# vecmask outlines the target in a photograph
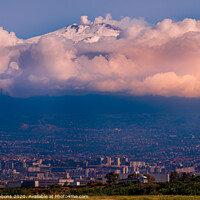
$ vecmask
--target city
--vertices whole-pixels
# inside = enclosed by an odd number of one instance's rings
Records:
[[[37,114],[25,114],[24,112],[12,114],[7,114],[6,118],[3,112],[0,114],[1,120],[0,151],[1,166],[0,174],[2,183],[2,187],[13,181],[32,180],[38,181],[40,186],[47,186],[57,184],[64,185],[66,181],[69,185],[77,184],[86,185],[91,181],[101,181],[106,183],[105,177],[107,173],[113,172],[120,175],[120,179],[126,179],[131,174],[139,174],[137,175],[149,174],[155,177],[156,182],[170,181],[170,174],[173,170],[179,173],[189,173],[198,177],[200,168],[200,158],[199,154],[200,150],[199,122],[199,115],[195,110],[191,113],[153,112],[136,112],[117,114],[110,110],[108,114],[96,112],[85,113],[83,110],[78,113],[71,111],[67,114],[61,113],[57,113],[53,115],[43,110],[37,111]],[[9,118],[9,123],[4,123],[7,118]],[[18,101],[18,108],[22,110]],[[79,97],[76,97],[76,101],[79,101]],[[62,107],[66,107],[65,102]],[[113,104],[116,101],[114,97]],[[90,95],[87,99],[91,99]],[[36,101],[33,105],[39,102]]]
[[[143,174],[149,174],[155,178],[155,182],[170,182],[170,174],[173,170],[179,173],[189,173],[196,176],[200,175],[200,166],[196,164],[186,167],[182,164],[177,162],[177,163],[170,162],[164,166],[162,162],[152,164],[141,161],[130,161],[128,157],[89,157],[87,160],[79,158],[78,159],[74,158],[70,160],[65,158],[61,160],[60,159],[44,158],[46,159],[32,158],[34,159],[22,157],[19,159],[5,159],[1,161],[1,169],[0,173],[1,179],[1,187],[20,187],[19,182],[24,181],[35,181],[39,183],[37,186],[44,187],[51,186],[56,184],[65,185],[74,185],[78,186],[83,185],[87,185],[91,181],[101,181],[106,183],[106,174],[113,172],[120,175],[120,179],[124,179],[128,178],[130,174],[135,174],[139,176]]]

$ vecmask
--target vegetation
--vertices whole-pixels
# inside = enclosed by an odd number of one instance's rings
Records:
[[[190,175],[191,174],[184,173],[180,176],[177,172],[172,172],[170,176],[170,182],[160,183],[154,183],[155,178],[147,174],[148,180],[149,178],[149,183],[130,182],[122,183],[118,183],[119,175],[113,173],[109,173],[106,175],[107,183],[104,183],[100,181],[91,181],[85,186],[68,186],[68,182],[62,186],[56,184],[52,186],[48,187],[34,188],[0,188],[0,195],[27,195],[25,196],[34,195],[83,195],[94,196],[92,197],[98,196],[103,198],[103,196],[133,196],[140,195],[146,198],[147,199],[153,199],[145,197],[145,195],[158,195],[160,200],[167,200],[166,195],[188,195],[188,197],[192,195],[197,196],[195,195],[200,195],[200,176],[195,177]],[[128,178],[135,178],[136,176],[135,174],[131,174]],[[177,197],[176,200],[182,200],[182,198]],[[165,196],[161,198],[160,194]],[[187,199],[193,199],[191,197]]]
[[[146,176],[148,180],[149,183],[154,183],[155,181],[155,179],[152,175],[148,174],[144,174],[144,176]]]
[[[111,172],[107,174],[106,174],[105,178],[107,179],[107,183],[110,183],[117,184],[120,178],[119,174],[113,173],[115,172]]]
[[[157,196],[150,195],[146,196],[111,196],[107,197],[109,196],[97,197],[90,197],[89,200],[102,200],[100,199],[107,200],[200,200],[200,197],[194,196]]]
[[[87,195],[92,196],[99,195],[97,196],[106,195],[110,196],[115,195],[200,195],[200,184],[198,183],[185,183],[181,182],[175,183],[165,183],[155,184],[151,183],[147,184],[135,183],[127,182],[129,183],[117,184],[119,185],[107,184],[106,186],[102,187],[90,187],[76,188],[72,188],[70,191],[71,194],[78,195]]]
[[[163,196],[155,195],[157,196],[151,195],[147,195],[149,196],[95,196],[83,198],[70,197],[69,199],[80,199],[97,200],[200,200],[200,197],[198,196]],[[37,198],[33,197],[35,198],[27,198],[25,199],[34,200],[40,200],[45,198]],[[53,200],[58,199],[66,199],[64,198],[59,198],[55,196],[56,197],[54,197],[49,198]],[[13,198],[7,198],[5,199],[9,200],[13,200]],[[20,197],[18,198],[14,198],[15,199],[21,199]],[[45,199],[47,199],[46,197]]]
[[[0,195],[41,195],[41,194],[46,195],[57,195],[55,194],[64,195],[79,195],[100,196],[104,196],[127,195],[200,195],[200,183],[196,182],[188,183],[181,182],[173,183],[162,183],[158,184],[150,183],[146,184],[127,182],[129,183],[117,184],[107,184],[105,185],[99,183],[95,185],[93,182],[91,185],[75,187],[76,186],[59,187],[55,186],[46,188],[22,188],[18,189],[14,188],[4,188],[0,189]]]

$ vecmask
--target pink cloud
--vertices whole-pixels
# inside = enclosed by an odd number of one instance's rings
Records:
[[[200,97],[200,57],[200,21],[192,19],[185,19],[182,21],[174,22],[170,19],[166,19],[152,26],[142,20],[131,19],[127,17],[119,21],[113,20],[111,16],[107,15],[105,19],[102,17],[98,17],[92,22],[88,20],[87,16],[81,17],[81,24],[65,28],[49,34],[27,40],[22,40],[17,38],[14,33],[10,33],[0,28],[0,87],[3,92],[15,96],[29,96],[49,94],[50,95],[61,95],[70,93],[71,91],[78,92],[118,92],[133,95],[154,95],[171,96]]]

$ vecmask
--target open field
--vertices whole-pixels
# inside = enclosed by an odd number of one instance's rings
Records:
[[[65,198],[54,198],[50,197],[50,198],[45,197],[37,198],[30,198],[26,197],[20,198],[12,197],[14,198],[8,198],[1,196],[0,195],[0,199],[13,200],[13,199],[17,200],[22,199],[36,200],[47,199],[55,200],[68,199],[74,199],[72,200],[79,199],[97,200],[200,200],[200,196],[190,196],[170,195],[171,196],[155,195],[156,196],[152,195],[138,196],[93,196],[84,198],[80,196],[76,196],[75,194],[74,198],[70,198],[70,196],[69,196]],[[73,197],[72,195],[71,197]]]
[[[110,196],[94,197],[89,197],[90,200],[115,200],[113,199],[118,200],[200,200],[200,196],[162,196],[156,195],[158,196],[153,196],[147,195],[149,196]]]

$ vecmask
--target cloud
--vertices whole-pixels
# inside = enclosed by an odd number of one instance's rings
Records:
[[[185,19],[182,21],[174,22],[170,19],[166,19],[154,25],[149,25],[142,19],[132,19],[125,17],[118,21],[108,15],[104,18],[99,16],[93,22],[89,20],[87,16],[82,16],[80,24],[69,27],[35,38],[24,40],[17,38],[14,33],[9,33],[0,27],[0,90],[4,93],[12,96],[23,97],[42,95],[62,95],[74,93],[78,94],[89,93],[107,92],[134,95],[153,95],[170,96],[193,97],[200,97],[200,21],[192,19]]]

